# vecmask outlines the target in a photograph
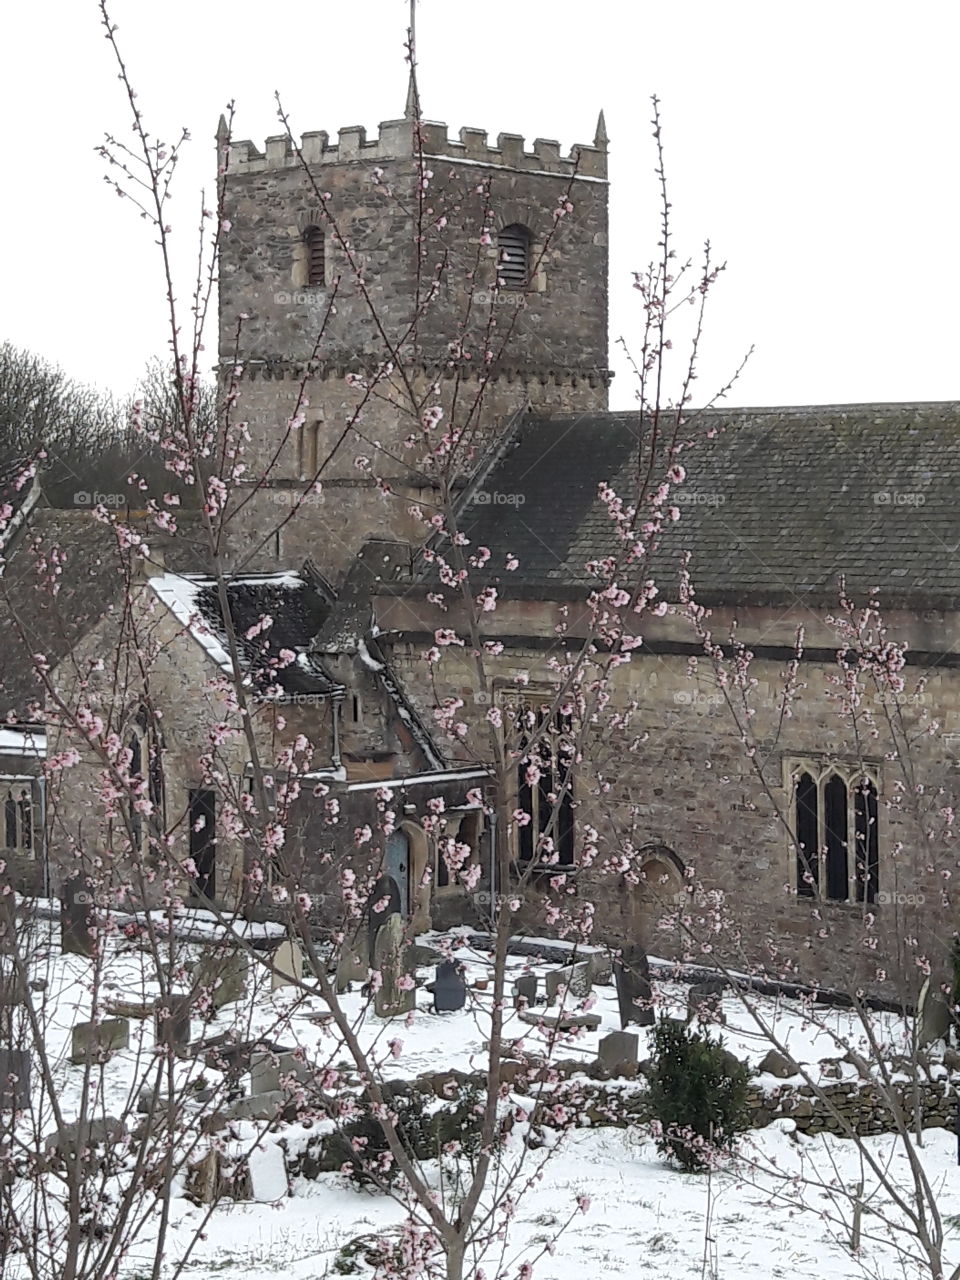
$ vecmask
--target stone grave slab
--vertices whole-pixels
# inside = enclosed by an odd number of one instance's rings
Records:
[[[467,989],[463,965],[453,960],[444,960],[437,966],[435,980],[433,984],[434,1008],[437,1013],[460,1011],[466,1003]]]
[[[187,996],[168,996],[164,1001],[157,1001],[154,1014],[155,1044],[176,1049],[190,1045],[191,1030],[192,1000]]]
[[[524,1010],[519,1013],[520,1020],[535,1026],[542,1023],[549,1028],[554,1027],[562,1031],[571,1031],[580,1029],[595,1030],[601,1026],[602,1018],[598,1015],[587,1013],[563,1012],[565,1011],[537,1013],[529,1010]]]
[[[538,990],[538,979],[536,974],[520,975],[513,985],[513,999],[515,1008],[533,1007],[536,1003]]]
[[[212,1006],[215,1011],[243,999],[246,993],[246,986],[249,964],[247,953],[243,949],[215,947],[203,952],[193,977],[199,990],[209,992]]]
[[[642,948],[626,949],[614,965],[614,974],[622,1029],[631,1023],[642,1026],[652,1026],[655,1021],[655,1014],[651,1004],[652,994],[647,957]]]
[[[63,953],[93,957],[95,948],[95,926],[96,922],[94,889],[90,881],[82,875],[76,875],[64,883],[61,904],[61,948]]]
[[[381,876],[375,883],[370,896],[368,910],[368,940],[370,960],[374,968],[376,939],[380,930],[393,915],[400,916],[401,904],[399,886],[391,876]],[[378,912],[373,908],[382,902],[386,903]]]
[[[378,932],[375,941],[374,968],[381,973],[382,982],[374,997],[375,1013],[381,1017],[392,1017],[404,1015],[415,1008],[415,988],[411,982],[409,989],[401,986],[402,979],[411,976],[408,949],[404,945],[404,923],[399,914],[391,914]]]
[[[592,988],[591,967],[588,961],[548,972],[545,977],[546,999],[548,1007],[557,1003],[560,987],[566,987],[568,998],[583,999],[589,994]]]
[[[349,944],[345,942],[342,947],[339,957],[336,973],[336,990],[339,995],[348,991],[353,982],[365,983],[368,978],[370,964],[355,944]]]
[[[724,991],[727,985],[723,979],[711,979],[690,987],[687,996],[687,1021],[697,1019],[704,1022],[724,1023],[722,1004]]]
[[[284,1090],[289,1091],[289,1085],[284,1082],[305,1083],[313,1079],[314,1074],[310,1066],[293,1052],[277,1054],[263,1051],[257,1051],[251,1054],[250,1065],[251,1095],[255,1096]]]
[[[29,1109],[31,1100],[30,1093],[31,1055],[28,1050],[0,1048],[0,1111],[19,1111]]]
[[[289,985],[295,985],[301,982],[303,973],[303,955],[299,943],[294,940],[287,939],[277,948],[272,957],[271,990],[275,991]]]
[[[611,1033],[600,1040],[598,1048],[598,1062],[605,1069],[613,1073],[623,1066],[637,1064],[639,1059],[639,1036],[635,1033],[620,1031]]]
[[[127,1019],[117,1018],[79,1024],[73,1028],[70,1062],[74,1065],[82,1065],[89,1061],[98,1062],[105,1061],[112,1053],[129,1047],[129,1023]]]

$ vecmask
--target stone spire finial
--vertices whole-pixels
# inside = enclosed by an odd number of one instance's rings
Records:
[[[595,135],[594,146],[600,150],[606,150],[609,143],[609,139],[606,129],[604,110],[600,109]]]
[[[221,145],[225,143],[229,138],[229,129],[224,114],[221,113],[216,133],[216,141]]]
[[[414,72],[411,67],[408,85],[407,95],[404,113],[404,118],[410,120],[416,119],[418,114],[418,94]]]

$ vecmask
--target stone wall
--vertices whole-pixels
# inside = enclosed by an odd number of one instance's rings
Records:
[[[746,972],[759,972],[915,1001],[922,978],[916,954],[928,957],[941,981],[956,925],[948,844],[936,841],[926,849],[912,806],[897,799],[902,778],[879,704],[873,705],[876,723],[858,746],[835,706],[834,663],[805,661],[800,674],[806,686],[787,719],[781,719],[779,697],[787,657],[757,657],[752,664],[754,717],[752,724],[765,779],[762,784],[707,664],[691,676],[689,653],[696,653],[695,636],[673,618],[673,634],[646,630],[647,643],[614,673],[611,711],[636,705],[629,728],[619,733],[607,723],[588,740],[575,788],[577,827],[592,823],[601,832],[600,853],[592,869],[566,888],[568,906],[582,898],[596,902],[597,940],[619,945],[641,940],[653,954],[695,961],[710,955]],[[871,905],[798,898],[795,848],[780,815],[790,813],[792,762],[799,759],[856,763],[860,750],[879,773],[880,900]],[[381,645],[393,630],[392,662],[422,715],[429,715],[437,696],[433,686],[464,701],[459,715],[478,730],[467,746],[480,741],[487,704],[475,698],[474,673],[464,650],[449,646],[433,669],[423,660],[424,642],[434,626],[457,626],[456,616],[430,613],[425,601],[396,597],[377,601]],[[958,803],[958,777],[953,756],[932,721],[955,733],[960,713],[960,670],[943,664],[933,668],[922,698],[907,700],[899,709],[913,764],[926,796],[917,801],[932,826],[942,823],[941,809]],[[534,637],[551,637],[562,617],[560,604],[505,599],[486,625],[486,636],[505,636],[505,653],[486,660],[496,698],[527,680],[526,689],[553,688],[550,645]],[[787,637],[798,619],[761,609],[740,611],[740,640]],[[540,891],[516,927],[545,934]],[[910,617],[893,617],[889,632],[913,647]],[[613,859],[633,847],[629,873],[613,870]],[[808,646],[825,643],[808,615]],[[570,605],[566,623],[576,635],[576,605]],[[676,922],[680,906],[689,928]],[[639,875],[649,859],[653,875]]]

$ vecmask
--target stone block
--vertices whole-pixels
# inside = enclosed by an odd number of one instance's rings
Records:
[[[279,946],[272,957],[271,990],[277,990],[290,985],[296,985],[301,982],[303,973],[303,957],[301,948],[298,942],[288,939]]]
[[[112,1053],[129,1047],[129,1020],[122,1018],[104,1020],[98,1023],[92,1022],[79,1024],[73,1028],[70,1062],[74,1065],[81,1065],[89,1061],[98,1062],[105,1061]]]
[[[522,1021],[535,1026],[542,1023],[549,1028],[555,1028],[562,1031],[572,1031],[580,1029],[595,1030],[601,1026],[602,1020],[600,1016],[595,1014],[570,1012],[548,1012],[538,1013],[528,1010],[524,1010],[519,1012],[519,1017]]]
[[[620,1031],[611,1033],[600,1040],[598,1047],[598,1063],[607,1070],[615,1074],[622,1066],[639,1063],[639,1036],[635,1033]]]
[[[297,1083],[307,1082],[313,1078],[313,1072],[310,1066],[294,1053],[289,1052],[278,1054],[262,1051],[251,1053],[250,1064],[251,1095],[261,1095],[285,1090],[289,1092],[289,1086],[282,1082],[290,1080]]]

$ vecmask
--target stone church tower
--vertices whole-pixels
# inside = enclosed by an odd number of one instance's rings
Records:
[[[309,556],[334,581],[340,579],[361,545],[371,536],[420,541],[423,529],[406,512],[410,500],[429,502],[432,479],[420,469],[421,451],[404,445],[437,384],[445,409],[444,427],[460,427],[475,443],[463,471],[473,470],[523,408],[598,412],[607,405],[607,141],[602,114],[593,146],[577,146],[565,157],[556,142],[537,138],[530,152],[519,135],[500,134],[494,147],[481,130],[463,129],[454,141],[444,125],[418,121],[410,103],[404,118],[383,123],[371,141],[360,126],[341,129],[335,145],[324,131],[304,134],[298,152],[286,137],[268,138],[263,152],[218,132],[218,155],[225,188],[220,284],[220,379],[243,367],[231,420],[247,422],[250,435],[244,458],[251,482],[235,495],[243,509],[231,524],[230,554],[235,566],[260,570],[297,565]],[[375,482],[379,477],[396,496],[384,497]],[[323,492],[309,492],[319,471]]]

